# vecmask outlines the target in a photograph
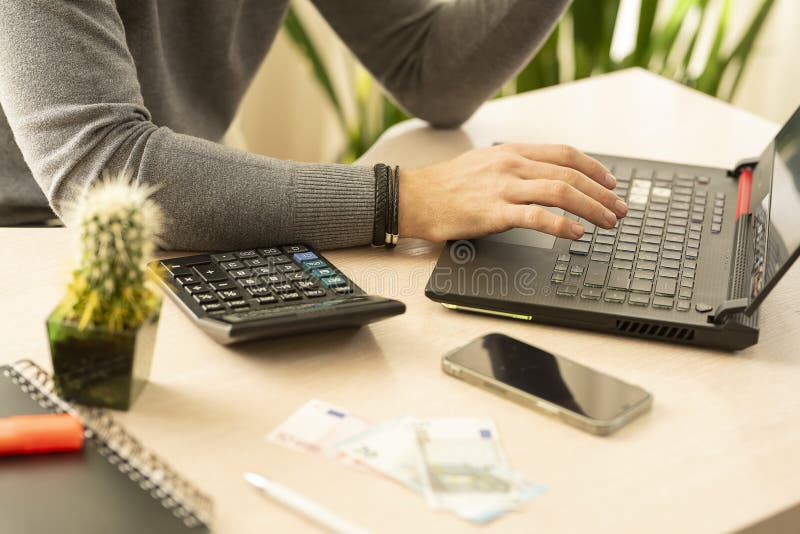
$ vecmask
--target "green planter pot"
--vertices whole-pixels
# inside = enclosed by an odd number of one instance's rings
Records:
[[[56,311],[47,319],[47,326],[56,390],[61,397],[78,404],[124,410],[128,410],[145,386],[149,377],[160,310],[160,302],[148,319],[136,330],[114,331],[100,327],[87,327],[80,330],[75,322],[60,320]]]

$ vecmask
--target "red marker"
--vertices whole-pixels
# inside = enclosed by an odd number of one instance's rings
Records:
[[[739,178],[737,204],[736,219],[738,220],[739,216],[743,214],[749,213],[753,174],[751,169],[745,169],[740,172]]]
[[[38,415],[14,416],[0,419],[0,455],[30,454],[80,450],[83,443],[83,427],[78,418],[69,414],[46,414]]]

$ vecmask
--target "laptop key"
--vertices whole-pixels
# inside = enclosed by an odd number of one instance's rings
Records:
[[[609,290],[604,293],[605,295],[604,300],[608,302],[616,303],[620,303],[624,302],[626,296],[626,292]]]
[[[617,245],[617,250],[620,251],[627,252],[631,252],[631,253],[635,252],[637,248],[635,243],[624,243],[622,242]]]
[[[554,271],[559,272],[566,272],[569,264],[561,262],[557,262],[554,267]]]
[[[669,250],[667,250],[662,253],[662,257],[665,259],[672,260],[679,260],[682,258],[682,254],[678,252]]]
[[[575,285],[567,284],[559,285],[555,293],[560,296],[576,296],[579,288]]]
[[[678,272],[677,270],[665,269],[659,269],[658,275],[661,277],[678,279]]]
[[[615,241],[614,237],[610,236],[598,236],[595,241],[596,244],[598,244],[613,245]]]
[[[683,250],[683,246],[681,243],[665,242],[664,245],[664,249],[666,250],[670,250],[678,252],[680,252]]]
[[[647,261],[652,261],[654,262],[658,260],[658,256],[656,253],[646,252],[640,252],[638,259],[640,260]]]
[[[679,299],[685,299],[687,300],[692,298],[692,289],[683,287],[681,287],[678,295]]]
[[[657,308],[668,309],[672,308],[674,302],[672,298],[655,296],[653,300],[653,307]]]
[[[614,257],[618,260],[631,261],[635,260],[635,254],[632,252],[617,251]]]
[[[680,311],[688,311],[691,307],[691,303],[688,301],[681,301],[679,300],[676,306],[677,310]]]
[[[595,287],[604,287],[608,267],[606,263],[591,261],[589,265],[584,281],[584,286]]]
[[[602,289],[592,288],[584,288],[581,292],[581,298],[588,300],[599,300],[602,295]]]
[[[656,282],[655,294],[662,296],[667,296],[671,297],[675,295],[676,291],[676,280],[674,279],[659,277]]]
[[[595,244],[594,248],[593,249],[594,252],[606,253],[610,253],[613,251],[613,247],[611,245]]]
[[[608,289],[613,289],[627,291],[630,283],[630,274],[629,270],[615,268],[611,268],[607,285]]]
[[[652,291],[652,281],[645,279],[635,277],[630,284],[630,291],[637,293],[643,293],[650,294]]]
[[[648,306],[650,298],[649,295],[639,294],[630,294],[628,298],[628,302],[633,305],[640,306]]]
[[[645,243],[641,245],[640,250],[644,252],[648,252],[657,253],[661,250],[659,245]]]
[[[636,270],[634,273],[634,278],[639,279],[643,279],[652,281],[653,280],[655,276],[653,271],[641,270]]]
[[[645,235],[642,239],[643,243],[654,244],[660,244],[661,242],[661,237],[659,236]]]
[[[632,261],[622,260],[615,260],[612,264],[612,268],[621,269],[630,271],[632,269],[633,263]]]
[[[557,257],[557,261],[560,262],[569,262],[571,258],[569,254],[562,254]]]
[[[581,265],[573,265],[570,269],[569,274],[573,276],[578,276],[582,275],[584,271],[584,267]]]
[[[553,272],[551,278],[551,282],[555,283],[559,283],[564,281],[565,279],[565,273],[563,272]]]
[[[586,242],[579,242],[575,241],[571,243],[569,251],[571,254],[580,255],[587,255],[589,251],[590,247],[590,243]]]
[[[591,255],[590,259],[593,261],[598,262],[609,262],[612,256],[608,253],[596,252]]]
[[[679,269],[680,267],[680,261],[669,259],[662,259],[661,266],[662,268],[671,269]]]
[[[694,280],[686,278],[682,278],[681,281],[681,287],[686,288],[692,289],[694,286]]]
[[[645,270],[654,271],[656,267],[656,262],[652,261],[637,261],[636,265],[636,269],[639,270]]]

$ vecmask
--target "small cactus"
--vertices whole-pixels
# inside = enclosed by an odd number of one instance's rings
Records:
[[[69,213],[69,220],[74,227],[77,240],[78,267],[74,269],[64,298],[56,310],[62,320],[77,323],[80,330],[89,327],[102,327],[114,331],[136,329],[159,307],[160,299],[147,285],[146,262],[152,251],[153,245],[160,228],[162,218],[160,209],[150,197],[154,188],[134,183],[129,175],[112,176],[104,171],[103,179],[89,189]]]

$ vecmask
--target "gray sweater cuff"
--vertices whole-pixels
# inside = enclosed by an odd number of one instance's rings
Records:
[[[293,227],[297,240],[310,243],[322,249],[369,244],[372,240],[375,201],[374,196],[375,179],[372,168],[359,166],[315,164],[311,165],[299,165],[295,170],[295,197],[293,219]]]

